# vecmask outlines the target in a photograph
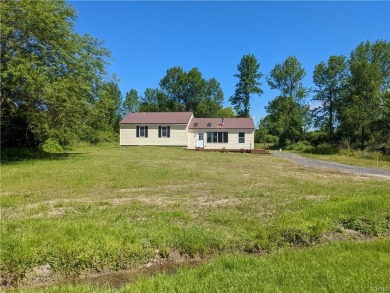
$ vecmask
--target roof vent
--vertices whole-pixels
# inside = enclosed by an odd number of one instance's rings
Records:
[[[198,123],[194,123],[193,127],[198,127]]]
[[[224,126],[224,118],[222,118],[221,121],[222,122],[217,125],[221,126]]]

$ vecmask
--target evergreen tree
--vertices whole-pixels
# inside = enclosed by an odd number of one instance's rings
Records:
[[[229,99],[236,111],[238,117],[249,117],[250,108],[250,98],[251,94],[256,94],[261,95],[264,91],[260,88],[261,84],[260,80],[263,75],[259,71],[260,65],[254,55],[244,55],[241,59],[240,63],[237,67],[238,72],[234,76],[240,79],[236,85],[236,89],[234,95]]]

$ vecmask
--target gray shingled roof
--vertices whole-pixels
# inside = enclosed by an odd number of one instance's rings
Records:
[[[120,124],[188,124],[192,116],[192,112],[137,112],[133,113],[130,113],[123,118],[120,122]]]

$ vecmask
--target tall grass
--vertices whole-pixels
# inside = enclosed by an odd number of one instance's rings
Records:
[[[218,257],[210,262],[195,269],[183,268],[173,275],[161,274],[154,277],[142,277],[119,290],[110,287],[96,288],[86,285],[55,287],[38,290],[42,292],[140,292],[144,293],[151,292],[374,292],[390,290],[390,269],[390,242],[388,239],[371,242],[352,243],[354,242],[338,243],[304,250],[286,249],[267,256],[227,255]],[[34,292],[34,290],[26,290],[22,292]]]

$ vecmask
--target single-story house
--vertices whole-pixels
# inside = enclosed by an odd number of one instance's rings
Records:
[[[137,112],[135,113],[130,113],[120,121],[120,145],[149,145],[172,146],[182,146],[191,149],[201,148],[202,149],[250,150],[254,149],[254,132],[255,126],[252,118],[195,118],[192,112]]]

